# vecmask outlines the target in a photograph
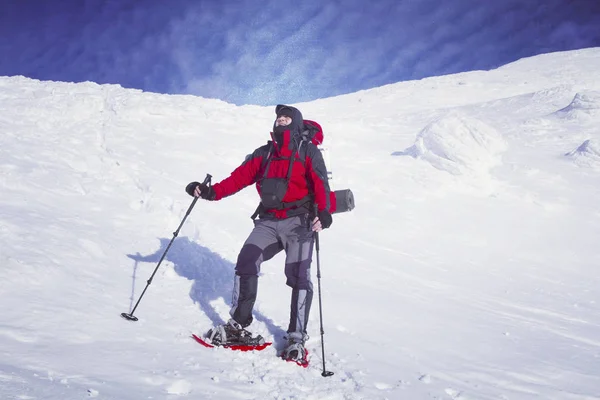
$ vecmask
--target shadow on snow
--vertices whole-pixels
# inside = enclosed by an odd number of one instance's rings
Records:
[[[172,263],[177,274],[194,282],[190,291],[190,297],[213,323],[215,325],[226,323],[210,303],[221,298],[229,299],[233,288],[235,264],[223,259],[220,255],[201,245],[192,241],[187,237],[178,237],[173,242],[163,261],[168,261]],[[172,239],[160,238],[160,248],[154,253],[149,255],[131,254],[126,255],[135,261],[134,265],[130,311],[133,307],[136,276],[139,263],[144,262],[157,264]],[[272,319],[268,318],[255,309],[253,314],[256,321],[264,323],[272,336],[277,342],[285,334],[285,330],[275,324]]]

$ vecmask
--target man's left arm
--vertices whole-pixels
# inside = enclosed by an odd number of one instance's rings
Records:
[[[318,208],[318,216],[323,228],[328,228],[332,222],[332,218],[330,212],[330,189],[327,177],[327,169],[322,155],[318,148],[313,145],[309,145],[306,162],[307,168],[308,180],[315,198],[315,202]]]

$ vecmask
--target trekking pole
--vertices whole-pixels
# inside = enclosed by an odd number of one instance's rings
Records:
[[[165,257],[175,239],[178,235],[185,221],[190,214],[198,199],[198,197],[194,197],[194,199],[188,209],[177,230],[173,233],[173,237],[165,250],[152,274],[148,280],[147,284],[131,312],[129,313],[121,313],[120,315],[125,319],[131,321],[138,321],[137,317],[133,315],[145,293],[149,286],[152,282],[153,278]],[[208,173],[205,179],[202,184],[210,186],[212,176]]]
[[[320,321],[320,329],[322,349],[323,370],[321,375],[324,377],[328,377],[334,375],[334,372],[328,371],[326,369],[325,361],[324,338],[323,320],[322,311],[321,285],[320,260],[319,253],[320,249],[319,236],[318,232],[315,232],[315,242],[317,262],[317,270],[318,292],[319,307]]]

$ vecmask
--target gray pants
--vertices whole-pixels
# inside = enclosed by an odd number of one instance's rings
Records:
[[[260,219],[255,221],[255,227],[242,247],[237,260],[235,271],[235,282],[233,291],[231,315],[233,319],[244,327],[249,326],[253,320],[252,311],[257,295],[258,274],[260,270],[261,263],[270,259],[284,249],[286,254],[285,266],[286,284],[292,288],[290,318],[288,333],[306,334],[306,330],[313,294],[313,289],[310,274],[310,269],[314,240],[314,234],[310,228],[310,222],[307,215],[300,215],[281,220],[271,219]]]

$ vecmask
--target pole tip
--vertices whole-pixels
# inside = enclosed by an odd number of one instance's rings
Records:
[[[321,375],[324,377],[329,377],[334,375],[334,372],[328,371],[323,371]]]
[[[119,315],[125,319],[131,321],[138,321],[138,319],[137,317],[127,313],[122,313]]]

